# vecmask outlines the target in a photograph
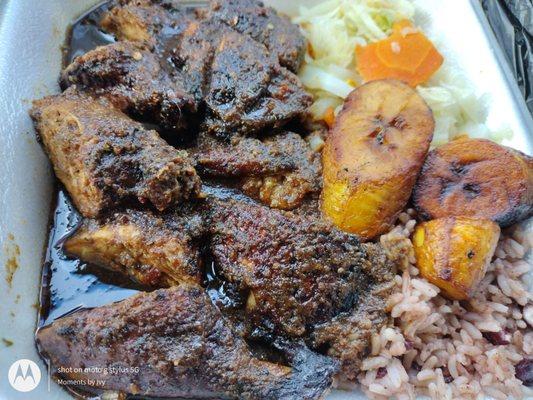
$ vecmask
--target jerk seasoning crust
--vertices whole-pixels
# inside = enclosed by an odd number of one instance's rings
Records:
[[[79,211],[86,217],[97,217],[108,209],[112,209],[129,202],[150,203],[159,210],[163,210],[182,200],[199,196],[200,180],[185,151],[176,150],[159,137],[156,131],[146,129],[139,123],[135,122],[120,112],[89,97],[72,90],[68,90],[60,95],[50,96],[35,102],[30,112],[39,136],[52,163],[57,176],[67,189]]]
[[[141,396],[207,399],[252,399],[263,400],[292,399],[318,399],[331,383],[337,365],[332,360],[304,349],[296,350],[292,359],[293,367],[287,367],[254,358],[244,340],[232,329],[201,287],[193,285],[183,285],[167,289],[161,289],[151,293],[142,293],[118,303],[75,313],[39,330],[37,334],[37,343],[44,355],[49,358],[58,376],[67,379],[86,381],[90,380],[104,382],[99,388],[85,385],[81,388],[90,393],[98,394],[105,390],[114,390]],[[133,372],[118,374],[105,373],[113,367]],[[83,372],[57,372],[60,366]],[[84,368],[92,366],[100,367],[93,370]]]

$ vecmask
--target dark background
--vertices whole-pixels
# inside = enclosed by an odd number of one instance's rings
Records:
[[[482,6],[491,27],[500,45],[504,52],[514,74],[519,87],[524,97],[527,107],[533,116],[533,56],[532,52],[533,46],[533,0],[480,0]]]

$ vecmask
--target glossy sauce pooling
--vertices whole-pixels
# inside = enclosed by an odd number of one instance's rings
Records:
[[[42,283],[40,301],[40,309],[39,328],[52,322],[57,318],[82,308],[91,308],[127,298],[137,292],[136,288],[128,281],[118,275],[84,263],[76,259],[69,258],[63,251],[63,243],[68,236],[74,232],[81,219],[64,190],[60,189],[57,193],[57,197],[42,274]]]
[[[105,2],[88,11],[73,23],[70,31],[66,39],[63,62],[65,66],[71,63],[75,57],[82,55],[97,47],[115,42],[115,40],[113,36],[103,31],[98,26],[103,15],[108,9],[108,2]]]

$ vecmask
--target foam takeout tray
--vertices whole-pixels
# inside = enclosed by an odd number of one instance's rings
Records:
[[[0,358],[0,400],[69,399],[70,395],[48,378],[46,366],[37,354],[34,344],[34,331],[36,326],[38,297],[43,251],[46,240],[54,182],[48,161],[35,138],[32,124],[27,112],[32,100],[59,91],[57,80],[61,65],[61,49],[68,25],[82,13],[99,2],[98,0],[2,0],[0,4],[0,253]],[[447,58],[454,59],[471,81],[479,94],[487,93],[490,97],[488,125],[495,128],[506,122],[514,132],[513,141],[504,143],[529,154],[533,154],[533,123],[502,53],[495,40],[477,0],[415,0],[422,10],[417,21],[429,32],[437,32],[444,38],[445,48],[439,48]],[[20,393],[11,388],[7,379],[8,369],[13,362],[21,358],[31,359],[38,363],[43,375],[39,386],[31,392]],[[320,0],[265,0],[286,13],[294,12],[300,4],[309,4]],[[365,399],[360,392],[334,392],[327,399]],[[17,265],[10,284],[7,279],[10,269]],[[7,339],[13,343],[9,347],[1,339]]]

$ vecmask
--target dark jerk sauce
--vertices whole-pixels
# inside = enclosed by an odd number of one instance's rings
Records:
[[[63,56],[63,63],[65,66],[69,64],[78,56],[80,56],[97,47],[115,42],[114,36],[109,34],[98,28],[103,14],[109,9],[109,3],[106,1],[96,6],[80,17],[73,23],[67,35]]]
[[[56,319],[83,308],[92,308],[124,299],[136,293],[139,288],[135,288],[133,283],[118,274],[98,268],[67,256],[63,250],[63,243],[76,229],[81,221],[81,217],[75,209],[65,191],[61,188],[57,192],[55,208],[43,267],[41,289],[39,327],[50,324]]]
[[[58,318],[84,308],[92,308],[124,299],[136,293],[139,288],[118,274],[113,273],[69,257],[63,252],[63,243],[76,229],[81,220],[81,216],[77,212],[64,188],[58,186],[51,220],[51,224],[42,273],[40,300],[40,309],[38,327],[48,325]],[[99,29],[99,23],[108,6],[106,1],[93,8],[74,22],[67,36],[64,52],[64,65],[68,64],[76,57],[98,46],[114,42],[114,37]]]

